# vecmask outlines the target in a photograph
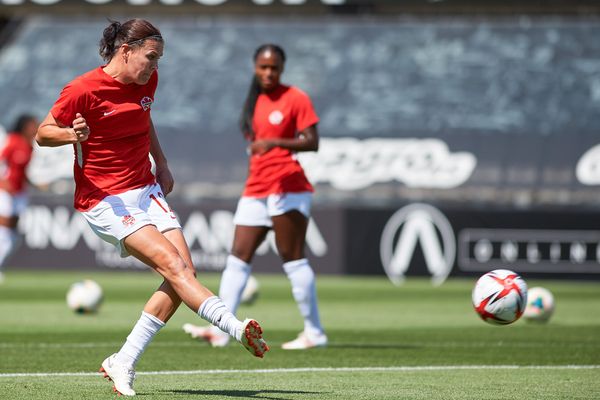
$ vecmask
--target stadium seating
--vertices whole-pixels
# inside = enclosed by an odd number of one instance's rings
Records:
[[[596,142],[594,135],[600,123],[600,84],[597,79],[598,61],[588,54],[598,54],[600,28],[596,22],[580,17],[553,19],[549,17],[487,17],[483,19],[464,17],[369,19],[350,17],[323,17],[319,20],[252,18],[150,18],[162,31],[166,41],[165,55],[160,65],[160,83],[152,115],[180,182],[242,183],[246,172],[244,144],[235,124],[252,74],[251,54],[263,42],[278,42],[289,52],[284,81],[295,84],[310,94],[321,117],[320,132],[325,137],[439,138],[454,151],[469,151],[478,157],[477,170],[469,184],[489,186],[531,187],[541,183],[570,188],[574,182],[572,174],[565,178],[566,169],[572,170],[579,157]],[[66,82],[101,63],[96,47],[107,20],[100,18],[78,18],[37,17],[28,19],[12,43],[0,52],[0,85],[3,89],[0,123],[6,125],[23,110],[45,114]],[[558,173],[544,181],[544,170]],[[514,166],[514,174],[505,172]]]

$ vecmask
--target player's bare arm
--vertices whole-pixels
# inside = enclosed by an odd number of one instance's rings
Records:
[[[40,125],[35,140],[41,146],[54,147],[82,142],[87,140],[90,134],[90,130],[85,119],[80,113],[77,113],[71,127],[68,127],[58,122],[51,113],[49,113]]]
[[[315,124],[299,132],[298,136],[295,138],[279,138],[260,140],[251,143],[250,148],[252,154],[263,154],[275,147],[280,147],[297,152],[308,151],[317,151],[319,140],[317,128]]]

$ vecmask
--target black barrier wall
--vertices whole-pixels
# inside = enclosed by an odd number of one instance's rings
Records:
[[[527,212],[493,210],[477,211],[440,208],[424,203],[411,203],[392,209],[327,207],[314,209],[307,236],[307,254],[318,273],[333,274],[388,275],[393,282],[399,283],[407,276],[431,276],[434,283],[441,283],[449,276],[475,276],[492,269],[507,268],[535,277],[600,279],[600,239],[599,218],[592,212],[539,211]],[[42,204],[38,198],[22,217],[19,228],[23,235],[23,244],[8,264],[14,269],[141,269],[146,267],[132,258],[121,259],[115,249],[96,238],[82,217],[65,204]],[[223,269],[233,235],[233,213],[235,204],[205,205],[198,207],[172,203],[177,211],[197,269],[201,271],[219,271]],[[253,264],[257,272],[276,272],[282,269],[271,237],[259,249]]]
[[[114,247],[103,242],[94,234],[83,217],[68,204],[50,201],[42,205],[38,198],[20,218],[19,229],[23,235],[23,244],[9,262],[12,267],[30,269],[146,269],[147,267],[132,257],[122,259]],[[191,249],[192,258],[197,269],[203,271],[222,271],[234,236],[233,213],[235,209],[235,203],[224,203],[199,207],[186,206],[171,202],[178,215],[186,239]],[[343,209],[323,209],[316,210],[309,224],[306,241],[307,256],[319,272],[330,274],[344,273],[341,261],[344,257],[343,250]],[[255,270],[259,272],[275,272],[281,270],[281,263],[277,255],[272,235],[269,234],[265,243],[258,249],[254,264]]]

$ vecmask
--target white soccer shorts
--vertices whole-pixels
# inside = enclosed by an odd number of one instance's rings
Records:
[[[298,193],[292,193],[272,194],[266,197],[257,198],[255,197],[241,197],[238,203],[236,212],[233,221],[235,225],[250,226],[263,226],[272,227],[272,222],[271,217],[281,215],[293,210],[297,210],[308,218],[310,217],[310,213],[312,197],[312,192],[302,192]]]
[[[153,184],[119,194],[107,196],[99,203],[91,209],[82,213],[92,229],[100,238],[116,247],[120,252],[121,257],[126,258],[129,254],[123,242],[126,237],[146,225],[154,225],[161,233],[173,229],[182,229],[178,219],[167,203],[159,184]]]
[[[0,189],[0,216],[8,218],[18,216],[25,210],[28,204],[28,197],[26,193],[22,193],[14,195],[4,190]]]

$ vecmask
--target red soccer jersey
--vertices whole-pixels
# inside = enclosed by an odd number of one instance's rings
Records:
[[[318,123],[319,119],[307,94],[295,87],[282,85],[271,93],[261,93],[256,102],[253,121],[253,127],[255,134],[255,140],[275,138],[295,138],[298,132]],[[243,196],[254,197],[264,197],[270,194],[285,193],[295,193],[315,190],[307,179],[301,166],[297,160],[294,152],[280,147],[276,147],[261,155],[250,155],[249,172]]]
[[[155,179],[151,172],[151,164],[149,160],[150,140],[150,110],[159,78],[155,72],[146,85],[122,84],[104,72],[101,66],[71,81],[63,90],[59,98],[51,109],[51,113],[57,121],[66,126],[71,126],[78,112],[85,118],[90,130],[89,140],[74,145],[75,156],[74,175],[76,186],[74,205],[77,210],[83,211],[91,209],[106,196],[120,193],[154,183]]]
[[[25,190],[27,181],[26,173],[26,169],[31,159],[33,149],[31,143],[27,141],[24,137],[16,133],[11,133],[8,136],[4,147],[0,153],[0,162],[5,164],[5,171],[2,178],[8,181],[10,187],[7,191],[12,194],[19,194]]]

